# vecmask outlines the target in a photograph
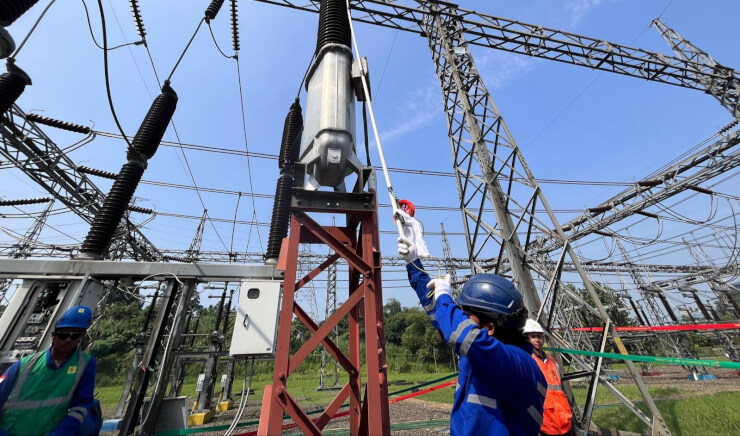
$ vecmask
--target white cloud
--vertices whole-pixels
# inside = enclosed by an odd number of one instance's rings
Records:
[[[533,63],[531,59],[520,54],[490,50],[480,55],[476,55],[475,60],[480,74],[488,90],[490,90],[504,86],[513,78],[529,71],[533,68]]]
[[[571,27],[576,27],[583,17],[593,8],[602,3],[602,0],[566,0],[563,5],[564,10],[571,15]]]
[[[403,100],[403,104],[398,110],[396,117],[400,121],[388,129],[382,132],[382,140],[386,142],[392,141],[396,139],[430,124],[434,121],[439,120],[444,114],[442,107],[443,103],[440,94],[439,87],[435,80],[412,92],[407,93]]]

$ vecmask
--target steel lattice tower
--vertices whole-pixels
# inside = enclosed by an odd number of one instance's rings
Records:
[[[17,242],[7,257],[14,259],[25,259],[31,256],[33,250],[33,246],[38,242],[39,237],[54,204],[54,201],[50,201],[45,209],[35,218],[34,222],[24,235],[22,239]],[[0,315],[1,315],[7,302],[6,295],[12,284],[12,279],[0,280],[0,305],[4,306],[0,308]]]
[[[526,162],[480,76],[466,41],[463,22],[452,5],[431,5],[431,12],[423,17],[424,27],[440,83],[448,124],[450,142],[471,269],[475,273],[487,270],[478,262],[486,246],[499,245],[497,260],[493,272],[500,274],[511,272],[517,286],[524,296],[525,305],[545,318],[558,316],[561,321],[566,311],[554,310],[558,295],[567,292],[560,279],[563,262],[568,256],[573,263],[584,287],[594,303],[593,313],[604,321],[615,344],[622,354],[628,354],[596,292],[587,273],[582,267],[536,180]],[[632,409],[656,433],[670,433],[632,361],[625,361],[650,411],[650,417]],[[557,263],[529,251],[530,235],[535,227],[554,236],[560,247]],[[544,283],[548,283],[543,300],[538,294],[532,272]],[[520,226],[527,226],[525,241],[520,241],[517,231]],[[571,318],[556,325],[564,327],[561,331],[570,333]],[[584,424],[590,423],[591,406],[587,403]],[[583,368],[593,370],[592,366],[583,359],[576,359]],[[541,303],[546,303],[552,292],[552,304],[547,311]],[[546,216],[537,215],[537,206],[544,208]],[[570,338],[565,336],[562,343],[572,347]],[[514,208],[523,211],[518,215],[513,212]],[[593,345],[582,343],[590,349]]]

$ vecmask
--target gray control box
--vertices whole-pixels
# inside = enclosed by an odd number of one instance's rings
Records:
[[[278,321],[281,297],[281,281],[257,281],[243,280],[241,285],[235,325],[229,355],[234,356],[274,356],[277,336]]]

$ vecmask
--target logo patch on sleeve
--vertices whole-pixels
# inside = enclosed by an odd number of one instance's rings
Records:
[[[68,369],[67,374],[75,374],[77,370],[77,366],[70,366]]]

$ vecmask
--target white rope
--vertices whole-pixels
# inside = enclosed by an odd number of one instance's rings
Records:
[[[345,1],[350,30],[355,52],[359,65],[362,84],[368,107],[375,140],[378,150],[384,175],[390,198],[391,207],[392,207],[396,225],[400,236],[404,237],[403,228],[403,218],[398,213],[399,209],[398,204],[398,200],[394,193],[390,179],[388,170],[385,159],[383,150],[376,123],[374,111],[366,78],[366,76],[359,49],[355,36],[353,25],[349,0]]]

